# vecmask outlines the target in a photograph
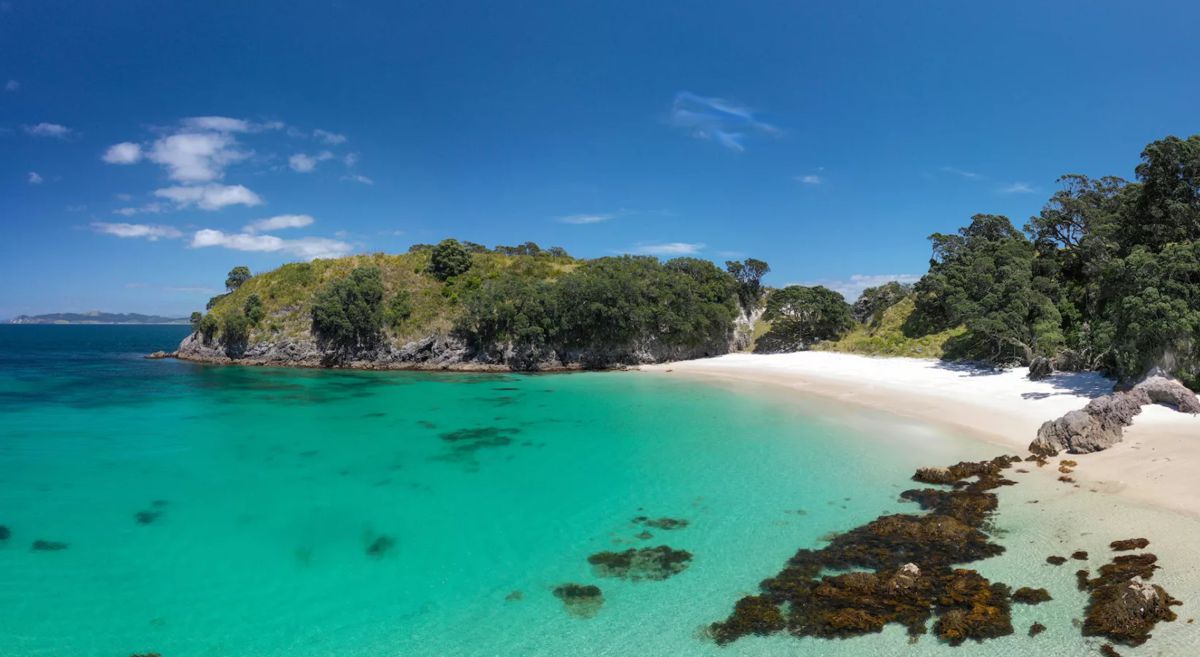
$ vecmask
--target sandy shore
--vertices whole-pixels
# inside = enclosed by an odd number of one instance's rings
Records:
[[[989,441],[1023,456],[1042,422],[1084,406],[1090,398],[1111,392],[1112,382],[1095,373],[1059,374],[1038,383],[1027,379],[1024,370],[993,371],[923,359],[901,358],[877,358],[826,352],[805,352],[773,355],[732,354],[716,358],[642,367],[642,371],[665,374],[713,377],[785,386],[805,394],[827,397],[942,426]],[[1115,493],[1156,506],[1200,517],[1200,478],[1195,474],[1200,464],[1200,416],[1184,415],[1159,406],[1147,407],[1126,432],[1124,442],[1101,453],[1065,456],[1079,463],[1073,475],[1082,487]]]

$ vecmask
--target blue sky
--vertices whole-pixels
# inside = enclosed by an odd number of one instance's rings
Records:
[[[410,244],[452,236],[492,245],[536,241],[586,258],[624,252],[763,258],[772,265],[771,284],[823,282],[851,294],[867,282],[925,271],[929,232],[954,230],[977,212],[1008,214],[1019,226],[1040,208],[1062,173],[1131,175],[1142,145],[1161,136],[1200,132],[1200,86],[1192,32],[1200,17],[1197,3],[1053,3],[533,2],[515,6],[478,2],[76,2],[0,0],[0,315],[92,309],[179,314],[201,308],[236,263],[262,271],[288,261],[332,254],[406,250]]]

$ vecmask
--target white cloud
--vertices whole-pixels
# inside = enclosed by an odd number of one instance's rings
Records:
[[[1027,194],[1036,192],[1036,189],[1027,183],[1023,182],[1014,182],[998,190],[1000,193],[1011,194]]]
[[[93,222],[91,225],[97,232],[123,238],[144,238],[150,241],[156,241],[160,239],[170,239],[182,237],[182,233],[172,226],[140,224]]]
[[[915,274],[852,274],[849,279],[835,280],[822,280],[799,284],[807,286],[821,285],[839,293],[849,302],[853,303],[866,288],[875,287],[894,281],[906,284],[914,284],[922,277]]]
[[[695,138],[714,141],[731,150],[742,152],[746,149],[742,142],[748,132],[776,136],[782,133],[778,128],[757,118],[751,109],[724,99],[700,96],[686,91],[676,93],[669,117],[669,125],[686,130]]]
[[[198,248],[218,246],[234,250],[252,252],[284,252],[305,260],[340,257],[348,254],[354,249],[351,244],[333,239],[312,237],[293,239],[283,239],[272,235],[244,233],[232,234],[212,229],[201,229],[194,234],[191,243],[191,247]]]
[[[352,152],[345,155],[343,159],[344,164],[348,167],[352,167],[356,166],[360,158],[360,154],[356,152]]]
[[[339,145],[344,143],[347,141],[347,137],[343,135],[320,129],[313,130],[313,137],[325,143],[331,145]]]
[[[71,135],[72,131],[70,128],[59,124],[44,122],[33,125],[27,125],[23,126],[24,131],[32,136],[47,137],[51,137],[63,139]]]
[[[110,146],[101,158],[104,162],[112,164],[134,164],[140,161],[143,155],[141,145],[131,142],[123,142]]]
[[[314,218],[309,215],[279,215],[272,217],[258,220],[253,222],[245,227],[245,232],[250,233],[269,231],[292,228],[299,228],[308,226],[314,223]]]
[[[225,167],[249,157],[251,153],[242,152],[236,149],[237,142],[229,134],[215,132],[197,133],[186,132],[171,135],[156,140],[147,156],[152,161],[166,167],[170,178],[180,182],[208,182],[223,177]]]
[[[567,224],[582,225],[600,223],[607,221],[614,218],[615,214],[574,214],[557,218],[558,222]]]
[[[228,185],[210,184],[199,186],[178,186],[160,189],[154,192],[155,196],[173,201],[180,207],[188,207],[194,204],[205,210],[217,210],[230,205],[256,206],[262,204],[261,197],[242,185]]]
[[[4,88],[6,92],[17,92],[20,88],[20,83],[16,80],[10,79],[5,83]]]
[[[345,180],[349,180],[360,183],[368,185],[375,185],[374,180],[364,175],[360,174],[353,174],[342,177]]]
[[[632,251],[638,254],[664,256],[675,256],[696,254],[704,248],[706,244],[700,243],[672,242],[662,243],[642,244],[635,247]]]
[[[161,212],[165,209],[161,203],[149,203],[139,207],[125,207],[114,210],[113,213],[122,216],[129,217],[141,214],[156,214]]]
[[[28,183],[32,185],[37,185],[43,183],[44,180],[42,176],[35,172],[28,172]]]
[[[133,199],[132,195],[125,193],[117,193],[113,195],[116,199],[127,202]]]
[[[201,116],[199,117],[191,117],[183,119],[181,123],[187,128],[195,130],[206,130],[220,132],[248,132],[252,129],[252,125],[245,120],[219,116]]]
[[[981,174],[974,172],[965,170],[950,166],[943,166],[940,170],[945,173],[951,174],[968,179],[977,180],[984,178]]]
[[[803,175],[801,176],[796,176],[795,179],[803,184],[812,185],[818,185],[823,184],[824,178],[818,175]]]
[[[305,173],[312,172],[316,167],[319,162],[326,161],[335,157],[330,151],[324,151],[314,156],[301,153],[293,154],[289,159],[289,166],[294,170],[298,172]]]

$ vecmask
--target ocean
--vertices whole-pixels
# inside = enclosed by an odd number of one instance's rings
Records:
[[[932,427],[763,387],[715,384],[631,371],[537,375],[319,371],[217,366],[141,358],[150,351],[173,348],[188,330],[177,326],[0,326],[0,522],[11,534],[0,545],[0,651],[3,657],[250,656],[611,656],[1094,655],[1098,643],[1078,636],[1084,594],[1074,590],[1074,567],[1050,568],[1044,556],[1073,547],[1091,547],[1100,558],[1111,535],[1078,529],[1079,518],[1055,518],[1052,492],[1026,482],[1004,490],[995,524],[1005,555],[969,566],[1010,584],[1048,587],[1055,599],[1038,607],[1014,606],[1014,636],[953,648],[926,636],[912,645],[898,625],[878,635],[842,640],[749,637],[719,648],[702,632],[797,551],[886,513],[916,512],[915,505],[898,501],[915,467],[996,456],[1000,449]],[[587,560],[595,552],[660,546],[692,553],[686,568],[663,580],[605,578]],[[1130,655],[1194,655],[1196,632],[1180,619]],[[567,583],[599,586],[604,600],[581,613],[554,594]],[[1193,564],[1175,566],[1176,589],[1196,586]],[[1036,619],[1050,628],[1032,639],[1024,631]]]

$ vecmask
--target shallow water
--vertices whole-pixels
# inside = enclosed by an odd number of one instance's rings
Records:
[[[448,656],[523,655],[1095,655],[1070,621],[1081,616],[1083,595],[1074,591],[1074,563],[1055,569],[1040,563],[1048,554],[1087,548],[1098,565],[1119,526],[1096,531],[1079,518],[1094,500],[1032,472],[1000,496],[1006,555],[976,565],[986,575],[1017,586],[1047,586],[1056,600],[1036,607],[1015,606],[1016,636],[955,649],[926,638],[911,646],[898,626],[876,636],[842,641],[748,638],[721,649],[701,638],[699,628],[726,616],[735,600],[778,569],[795,550],[886,513],[916,508],[896,500],[915,466],[994,456],[995,448],[904,421],[745,385],[714,385],[632,372],[533,376],[305,371],[210,366],[140,359],[142,353],[172,346],[184,333],[180,327],[2,327],[0,331],[0,520],[13,534],[0,550],[0,655],[108,656],[153,651],[168,657],[231,655]],[[660,545],[689,550],[695,556],[687,570],[662,582],[598,578],[585,559],[597,551]],[[1190,604],[1147,645],[1126,655],[1191,655],[1198,643]],[[569,615],[551,589],[565,582],[600,585],[606,602],[592,619]],[[1175,528],[1151,551],[1186,554],[1196,522],[1146,510],[1136,522]],[[1178,598],[1200,589],[1193,566],[1164,559],[1162,581]],[[688,526],[639,539],[638,515],[687,519]],[[69,543],[65,551],[31,551],[37,539]],[[1051,628],[1034,640],[1023,634],[1034,619]],[[1122,521],[1125,507],[1113,497],[1111,523]]]

